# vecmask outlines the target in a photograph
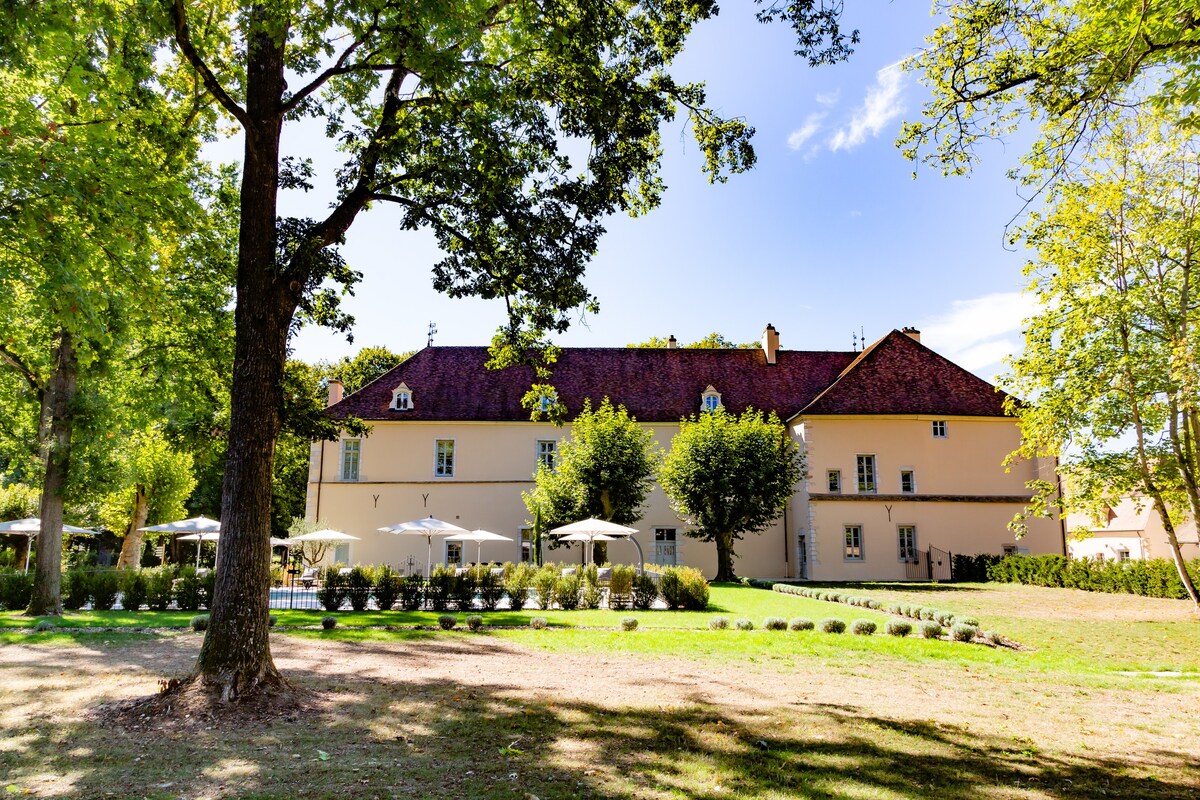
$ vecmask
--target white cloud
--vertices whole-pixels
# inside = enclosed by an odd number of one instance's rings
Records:
[[[887,124],[900,116],[905,111],[901,96],[904,86],[904,74],[901,68],[902,62],[896,62],[877,71],[875,84],[868,88],[863,104],[854,114],[848,125],[835,132],[829,141],[829,148],[834,151],[854,148],[865,142],[868,136],[878,136]]]
[[[837,104],[840,96],[840,90],[833,90],[833,91],[816,95],[815,99],[818,104],[826,107],[830,107]]]
[[[918,321],[914,324],[921,332],[921,342],[967,369],[991,381],[1001,369],[1001,361],[1006,356],[1020,352],[1023,347],[1022,335],[1023,321],[1037,312],[1036,301],[1032,296],[1018,292],[992,294],[977,298],[953,301],[947,312]]]
[[[787,139],[787,143],[790,149],[794,151],[800,150],[807,141],[820,130],[822,120],[826,117],[826,112],[812,113],[807,117],[801,127],[791,132]]]

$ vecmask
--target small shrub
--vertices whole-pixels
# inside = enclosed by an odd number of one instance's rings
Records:
[[[975,627],[979,627],[980,624],[978,620],[974,618],[965,616],[963,617],[955,617],[954,620],[956,623],[974,626]]]
[[[904,608],[899,604],[890,604],[888,607],[888,612],[895,615],[902,615],[903,613],[901,609]]]
[[[749,631],[754,629],[754,625],[752,621],[747,619],[739,619],[735,621],[735,626],[738,630]]]
[[[886,623],[885,630],[888,635],[900,637],[907,637],[912,630],[912,626],[910,622],[899,620],[893,620]]]
[[[140,569],[131,569],[120,572],[119,583],[121,594],[121,602],[123,609],[133,612],[138,612],[147,601],[147,578]]]
[[[632,599],[633,607],[638,610],[649,610],[659,595],[659,586],[650,575],[643,573],[635,576],[633,586],[633,594]]]
[[[844,633],[846,629],[846,624],[843,620],[835,618],[827,618],[820,621],[819,627],[822,632],[836,634]]]
[[[54,630],[55,626],[54,622],[48,619],[44,619],[37,622],[34,628],[36,632],[46,632]]]
[[[64,609],[75,611],[82,609],[86,603],[90,592],[89,574],[81,570],[69,570],[63,574],[62,591],[62,600]],[[4,600],[0,600],[1,605]]]
[[[581,588],[581,580],[578,574],[560,576],[554,587],[553,596],[555,602],[564,610],[574,610],[579,607]]]
[[[373,591],[378,609],[382,611],[392,610],[402,595],[400,576],[394,571],[390,565],[382,565],[378,570],[374,582]]]
[[[194,566],[188,565],[180,568],[179,578],[175,588],[175,602],[180,611],[195,611],[200,608],[204,597],[204,582],[198,575]]]
[[[398,601],[402,609],[406,611],[413,611],[418,610],[422,607],[425,593],[425,581],[422,575],[414,573],[400,578],[399,585],[399,594]]]
[[[94,610],[111,610],[115,603],[118,594],[119,578],[117,573],[113,570],[102,570],[93,573],[90,582],[92,605]]]
[[[638,626],[638,619],[631,617],[626,617],[621,619],[621,626],[622,630],[628,632],[636,630]]]
[[[614,610],[627,608],[631,605],[636,569],[631,565],[616,564],[612,566],[609,585],[609,608]]]
[[[457,623],[457,617],[453,615],[445,614],[439,616],[437,619],[438,626],[443,630],[450,630],[456,627]]]
[[[504,585],[504,589],[509,599],[510,609],[516,611],[522,610],[529,601],[529,590],[533,585],[534,577],[537,571],[534,565],[527,563],[522,563],[513,566],[506,573]]]
[[[708,620],[708,627],[712,630],[726,630],[729,626],[729,620],[725,617],[717,616]]]
[[[683,584],[679,569],[673,566],[669,566],[664,569],[658,584],[659,590],[669,610],[683,607]]]
[[[457,610],[467,612],[473,609],[477,587],[476,574],[471,569],[459,574],[455,568],[451,583],[451,598]]]
[[[533,586],[537,593],[537,605],[540,610],[548,610],[554,602],[554,592],[560,576],[560,571],[551,564],[545,564],[533,577]]]
[[[939,623],[931,621],[923,621],[920,627],[921,635],[927,639],[935,639],[940,638],[943,632],[943,628]]]
[[[150,609],[157,611],[165,611],[172,601],[173,597],[175,573],[173,568],[169,566],[162,566],[144,571],[146,575],[146,603]]]
[[[494,611],[505,593],[505,583],[502,575],[493,574],[491,568],[485,565],[479,565],[473,569],[476,589],[479,595],[480,603],[484,611]]]
[[[190,627],[195,632],[201,632],[206,631],[209,625],[210,619],[209,614],[199,614],[192,617],[190,621]]]
[[[530,628],[536,630],[543,630],[548,627],[548,623],[546,619],[541,617],[535,617],[530,620],[529,625]]]
[[[317,590],[316,595],[318,601],[326,611],[333,612],[340,609],[346,598],[345,579],[336,568],[328,568],[322,586]]]
[[[923,620],[933,620],[937,612],[933,609],[927,608],[920,608],[919,618]]]
[[[764,621],[763,625],[764,629],[774,631],[782,631],[787,629],[787,621],[780,617],[767,617]]]
[[[969,642],[973,641],[978,631],[976,626],[961,623],[953,624],[951,631],[951,636],[953,640],[961,642]]]
[[[685,610],[701,611],[707,609],[710,595],[709,584],[700,571],[691,567],[680,567],[679,572],[682,594],[681,598],[682,606]]]
[[[874,634],[877,628],[877,624],[873,621],[865,619],[856,619],[851,624],[851,630],[853,634],[863,636],[869,636]]]
[[[203,603],[205,607],[211,609],[214,595],[215,595],[216,573],[215,569],[207,571],[199,580],[201,584],[203,596]]]
[[[369,601],[374,582],[374,578],[369,568],[356,564],[345,578],[345,585],[346,595],[353,611],[360,612],[365,610]]]
[[[944,611],[938,611],[934,614],[933,619],[944,627],[947,627],[953,624],[955,620],[955,616],[952,612]]]
[[[593,582],[588,579],[584,584],[579,596],[578,608],[583,609],[594,609],[599,608],[603,595],[603,591],[597,582]]]
[[[322,628],[325,630],[332,630],[338,625],[338,619],[333,616],[324,616],[321,621]]]
[[[443,565],[437,565],[432,570],[425,588],[425,598],[431,610],[441,612],[448,609],[455,584],[455,576],[453,570]]]
[[[791,631],[806,631],[815,629],[815,624],[813,620],[807,618],[799,617],[789,621],[788,626]]]
[[[997,646],[1003,646],[1005,639],[1000,633],[993,631],[985,631],[980,634],[985,640]]]
[[[277,625],[278,619],[276,615],[270,614],[268,618],[268,627],[274,627]]]
[[[33,573],[13,572],[0,572],[0,606],[8,610],[16,611],[27,608],[31,598],[33,586]]]
[[[471,631],[479,631],[483,626],[483,616],[476,614],[466,616],[466,624]]]

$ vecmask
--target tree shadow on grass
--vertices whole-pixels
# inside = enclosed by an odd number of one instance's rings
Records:
[[[233,796],[248,798],[332,797],[597,798],[846,798],[863,796],[993,798],[998,795],[1163,799],[1195,796],[1200,786],[1200,764],[1194,756],[1158,751],[1127,759],[1091,753],[1042,752],[1030,740],[1000,737],[920,719],[886,718],[856,706],[797,702],[766,708],[748,687],[746,705],[720,706],[678,680],[667,703],[660,694],[641,708],[606,701],[603,677],[592,678],[593,693],[554,692],[554,659],[533,653],[519,675],[478,675],[476,680],[413,680],[413,665],[471,649],[471,643],[411,637],[398,649],[371,642],[354,643],[356,654],[372,656],[371,669],[331,671],[321,664],[287,671],[294,686],[322,695],[321,709],[287,724],[233,726],[216,722],[178,728],[154,723],[121,730],[92,719],[28,713],[18,698],[6,697],[0,718],[6,746],[0,749],[0,774],[19,791],[32,788],[39,796],[186,798]],[[22,669],[44,668],[48,691],[125,663],[127,656],[97,649],[73,667],[51,657]],[[530,655],[518,647],[498,640],[495,646]],[[35,780],[46,773],[60,776],[53,784]],[[177,662],[188,655],[185,647],[172,652]]]

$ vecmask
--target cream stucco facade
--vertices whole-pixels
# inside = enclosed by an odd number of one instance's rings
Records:
[[[1073,558],[1099,558],[1112,561],[1143,560],[1158,558],[1174,559],[1161,518],[1148,498],[1125,496],[1108,510],[1107,518],[1099,524],[1082,514],[1072,514],[1067,517],[1069,555]],[[1200,540],[1194,520],[1187,520],[1176,527],[1176,536],[1185,561],[1200,557]]]

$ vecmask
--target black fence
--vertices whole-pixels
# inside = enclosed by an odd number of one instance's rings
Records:
[[[953,555],[949,552],[930,546],[925,550],[916,552],[912,558],[906,560],[906,579],[911,580],[929,580],[943,582],[953,581]]]

